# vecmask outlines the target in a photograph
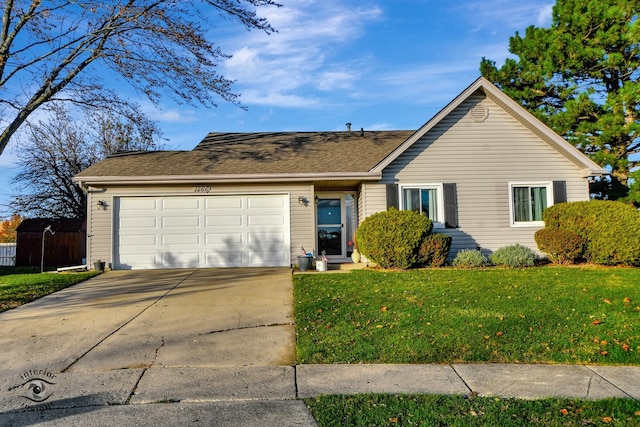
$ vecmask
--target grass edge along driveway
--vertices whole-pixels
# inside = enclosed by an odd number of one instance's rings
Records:
[[[549,363],[627,365],[640,365],[640,268],[562,267],[548,266],[517,270],[496,268],[469,270],[449,268],[414,270],[401,272],[364,270],[343,274],[307,274],[294,276],[294,293],[296,324],[298,335],[298,363]]]
[[[100,272],[92,271],[87,272],[75,273],[52,273],[48,272],[42,273],[12,274],[0,275],[0,312],[12,309],[47,295],[78,283],[100,274]]]

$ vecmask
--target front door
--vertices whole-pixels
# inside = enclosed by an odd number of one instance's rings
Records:
[[[317,254],[320,255],[324,252],[330,260],[338,261],[350,257],[352,250],[355,230],[357,219],[354,194],[349,193],[318,194],[316,207],[317,229]]]

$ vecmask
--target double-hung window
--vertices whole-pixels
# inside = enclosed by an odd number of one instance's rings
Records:
[[[444,226],[444,212],[443,189],[442,184],[414,184],[409,185],[401,185],[400,188],[401,209],[406,210],[412,210],[423,213],[433,221],[434,227],[440,227]]]
[[[553,204],[553,184],[549,182],[547,183],[510,183],[510,194],[511,226],[531,226],[544,225],[542,214],[546,208]]]

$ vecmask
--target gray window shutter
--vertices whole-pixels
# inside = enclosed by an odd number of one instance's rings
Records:
[[[457,199],[457,188],[456,183],[443,183],[444,209],[444,220],[446,228],[458,228]]]
[[[394,184],[387,184],[386,186],[387,208],[393,207],[397,209],[399,209],[398,191],[398,185]]]
[[[567,202],[566,183],[566,181],[553,181],[554,203],[554,204]]]

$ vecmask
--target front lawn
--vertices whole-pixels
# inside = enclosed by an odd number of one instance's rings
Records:
[[[5,270],[0,272],[0,284],[0,312],[8,310],[16,307],[83,281],[100,273],[95,271],[76,273],[42,273],[20,274],[6,274],[10,271]]]
[[[411,426],[415,425],[434,426],[523,426],[528,425],[551,426],[597,426],[601,425],[636,426],[640,424],[640,402],[632,399],[608,399],[595,401],[564,399],[523,400],[473,396],[413,395],[357,395],[353,396],[323,396],[305,400],[319,426]]]
[[[640,365],[640,268],[560,267],[541,267],[522,270],[499,269],[461,270],[452,268],[419,270],[403,272],[373,271],[355,271],[348,274],[311,274],[293,276],[299,363],[433,363],[472,362],[603,364]]]

